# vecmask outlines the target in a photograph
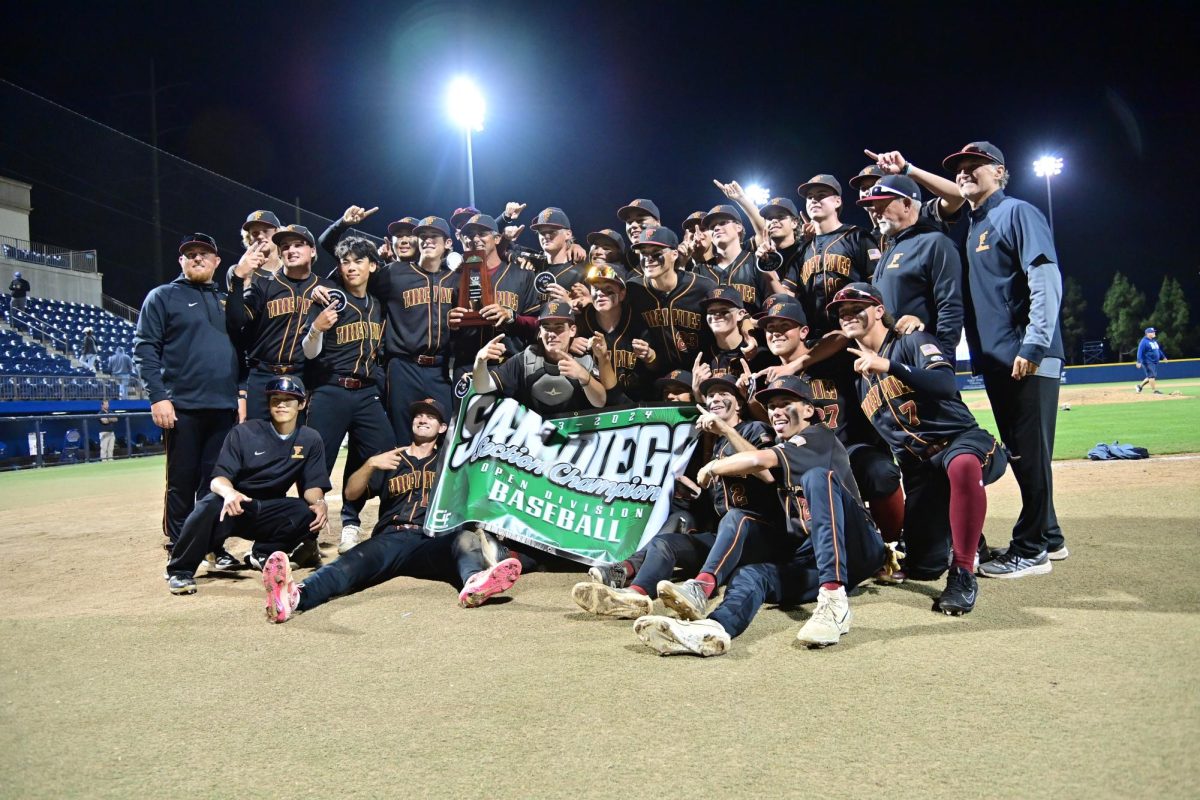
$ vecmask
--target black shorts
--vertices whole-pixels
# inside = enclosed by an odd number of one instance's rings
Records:
[[[981,428],[975,428],[958,436],[943,450],[930,459],[931,463],[944,471],[955,457],[964,453],[969,453],[977,457],[982,467],[984,485],[989,485],[1003,477],[1007,464],[1007,457],[1005,451],[991,434]]]

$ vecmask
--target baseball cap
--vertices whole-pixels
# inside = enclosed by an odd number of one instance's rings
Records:
[[[761,308],[766,309],[778,303],[799,302],[792,294],[785,292],[776,292],[769,295],[762,301]],[[766,310],[761,310],[754,315],[754,319],[762,319],[766,314]]]
[[[282,226],[275,213],[267,210],[258,210],[250,213],[241,227],[243,231],[247,229],[250,224],[257,223],[262,223],[272,227],[278,228]]]
[[[886,173],[878,166],[873,164],[865,167],[858,172],[854,177],[850,178],[848,182],[850,186],[860,191],[868,180],[882,178]]]
[[[266,384],[265,392],[268,396],[274,394],[282,394],[294,396],[301,399],[305,397],[305,387],[302,381],[299,377],[288,375],[281,375],[273,378]]]
[[[814,399],[812,390],[808,381],[793,375],[786,375],[775,379],[762,389],[755,393],[754,399],[765,406],[774,396],[788,396],[812,403]]]
[[[442,403],[435,399],[431,398],[427,398],[412,403],[409,408],[411,416],[415,417],[419,412],[426,411],[432,412],[440,421],[444,423],[448,422],[448,417],[445,409]]]
[[[593,265],[587,270],[585,280],[589,284],[593,285],[605,281],[616,283],[623,287],[626,285],[621,273],[613,267],[607,264],[602,263]]]
[[[706,293],[705,297],[699,301],[699,306],[703,309],[716,302],[725,302],[737,308],[744,308],[744,304],[740,292],[735,288],[731,286],[719,286]]]
[[[678,246],[679,242],[678,238],[675,233],[668,228],[661,226],[649,227],[642,231],[640,241],[632,245],[635,250],[641,247],[652,246],[673,248]]]
[[[684,388],[688,392],[692,392],[692,375],[690,371],[678,369],[670,372],[664,376],[657,379],[654,384],[655,391],[661,395],[668,387],[676,386]]]
[[[460,226],[460,230],[464,230],[468,228],[483,228],[492,233],[498,233],[498,228],[496,220],[492,217],[488,215],[480,213],[476,213],[465,220]]]
[[[466,223],[469,218],[481,213],[478,209],[471,206],[457,208],[450,218],[450,222],[456,230],[461,229]]]
[[[14,274],[14,278],[18,279],[22,277],[22,272],[20,271],[15,271]]]
[[[882,199],[906,198],[920,203],[922,195],[918,184],[906,175],[889,175],[882,176],[857,202],[858,205],[864,206]]]
[[[693,227],[698,228],[703,228],[703,220],[705,215],[705,211],[695,211],[687,216],[680,227],[686,232]]]
[[[575,319],[573,311],[569,302],[560,300],[552,300],[545,303],[538,316],[538,323],[549,320],[561,320],[573,323]]]
[[[586,240],[589,245],[594,245],[601,241],[612,244],[619,252],[624,253],[624,241],[622,235],[613,229],[602,229],[602,230],[588,234]]]
[[[824,187],[832,189],[839,197],[843,194],[840,182],[833,175],[827,174],[818,174],[799,186],[797,190],[799,196],[806,197],[808,191],[818,187]]]
[[[179,253],[183,254],[185,248],[192,245],[198,245],[206,247],[216,254],[218,251],[214,238],[206,234],[197,232],[185,235],[181,240],[179,246]]]
[[[1144,330],[1146,334],[1152,333],[1156,333],[1156,329],[1153,327],[1148,327]]]
[[[699,393],[702,397],[707,395],[711,391],[715,389],[724,389],[731,392],[736,396],[743,399],[745,396],[743,390],[736,384],[736,376],[727,373],[719,376],[714,376],[707,379],[700,384],[699,389]]]
[[[293,237],[299,237],[312,247],[316,247],[316,242],[314,237],[307,227],[299,225],[288,225],[277,230],[272,236],[272,242],[279,246],[286,238]]]
[[[803,306],[798,302],[790,298],[784,301],[778,301],[768,304],[765,311],[759,318],[761,323],[765,323],[773,319],[784,319],[803,326],[808,324]]]
[[[764,215],[770,211],[782,211],[794,217],[799,217],[799,212],[797,206],[790,199],[782,197],[776,197],[771,199],[759,209],[759,213]]]
[[[742,223],[742,219],[740,214],[734,206],[726,204],[722,204],[713,207],[703,216],[702,225],[706,230],[717,220],[723,218],[729,218],[738,223]]]
[[[882,295],[878,288],[868,283],[862,282],[854,282],[844,287],[838,291],[826,306],[827,310],[838,304],[854,302],[859,302],[881,306],[885,305]]]
[[[999,165],[1005,165],[1005,160],[1002,151],[992,143],[985,141],[979,141],[967,144],[961,150],[946,157],[943,161],[944,168],[952,172],[957,172],[958,164],[961,160],[967,157],[981,157]]]
[[[529,227],[535,231],[543,227],[548,228],[563,229],[571,227],[568,217],[560,208],[554,207],[548,207],[539,213],[533,222]]]
[[[389,224],[387,230],[389,236],[407,235],[411,233],[420,222],[416,217],[407,216]]]
[[[417,225],[413,228],[413,232],[418,235],[425,233],[439,234],[447,238],[452,238],[452,233],[449,224],[442,218],[434,216],[427,216],[419,221]]]
[[[635,212],[643,212],[648,214],[658,221],[661,221],[661,215],[657,206],[654,202],[648,199],[640,198],[632,200],[629,204],[618,209],[617,216],[624,222],[628,222],[628,216]]]

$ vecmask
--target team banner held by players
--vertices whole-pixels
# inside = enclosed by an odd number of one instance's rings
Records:
[[[588,564],[616,563],[630,556],[658,531],[668,516],[675,475],[685,467],[697,442],[693,424],[698,412],[694,406],[650,406],[585,414],[549,421],[510,398],[468,393],[447,437],[438,483],[426,518],[428,530],[436,534],[473,522],[498,536],[520,542]]]

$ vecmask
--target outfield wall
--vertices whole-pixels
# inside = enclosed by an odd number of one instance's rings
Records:
[[[1105,364],[1074,366],[1067,366],[1062,384],[1073,385],[1129,382],[1133,385],[1143,379],[1144,375],[1134,362],[1122,362]],[[1162,380],[1193,378],[1200,378],[1200,359],[1181,359],[1160,363],[1158,367],[1158,378]],[[960,390],[983,389],[982,377],[971,375],[969,371],[956,373]]]

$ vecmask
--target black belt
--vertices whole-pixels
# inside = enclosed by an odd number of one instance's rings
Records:
[[[344,388],[353,390],[362,388],[368,384],[368,381],[352,377],[335,377],[329,382]]]
[[[251,365],[252,368],[278,375],[281,374],[291,374],[300,371],[301,367],[294,365],[276,365],[256,362]]]
[[[410,523],[401,523],[393,522],[392,526],[401,530],[422,530],[424,526]],[[397,519],[393,516],[393,520]]]
[[[418,355],[416,358],[416,364],[423,366],[435,366],[441,364],[441,357],[424,355]]]

